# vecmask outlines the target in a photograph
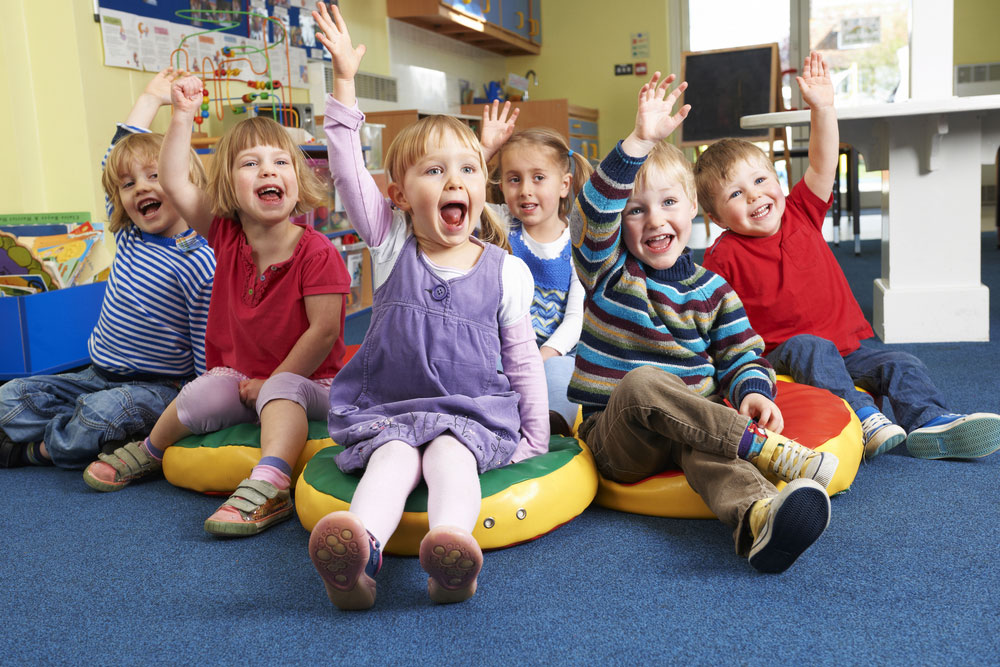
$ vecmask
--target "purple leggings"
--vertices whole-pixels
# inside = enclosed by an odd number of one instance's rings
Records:
[[[235,424],[259,421],[259,414],[268,402],[281,399],[293,401],[303,407],[309,420],[325,420],[329,407],[329,386],[293,373],[280,373],[267,379],[262,386],[254,410],[241,403],[239,395],[239,382],[248,378],[234,369],[226,368],[214,368],[182,388],[176,400],[178,418],[183,425],[196,434],[213,432]]]

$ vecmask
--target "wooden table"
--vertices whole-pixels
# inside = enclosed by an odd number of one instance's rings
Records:
[[[981,164],[994,162],[1000,139],[1000,95],[991,95],[838,108],[841,141],[854,145],[865,158],[868,170],[883,170],[882,213],[881,277],[874,281],[873,327],[882,340],[888,343],[972,341],[989,341],[989,290],[981,281]],[[762,128],[809,124],[809,110],[744,116],[740,121],[743,128]]]

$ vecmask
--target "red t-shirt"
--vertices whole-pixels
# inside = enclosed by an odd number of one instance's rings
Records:
[[[285,358],[308,326],[304,297],[322,294],[347,294],[350,290],[350,277],[340,253],[324,235],[307,226],[289,260],[268,267],[258,277],[250,246],[239,223],[231,219],[214,218],[207,239],[216,256],[216,272],[209,309],[206,337],[206,365],[208,369],[221,366],[233,368],[252,378],[267,379]],[[340,334],[328,356],[310,377],[316,379],[334,377],[341,367],[345,349],[343,334],[345,315],[342,307],[340,319]]]
[[[861,341],[874,335],[850,289],[847,280],[822,234],[823,221],[830,202],[821,200],[800,180],[787,197],[780,230],[770,237],[747,237],[727,231],[706,251],[702,266],[719,274],[730,283],[742,300],[752,328],[764,339],[767,353],[794,335],[811,334],[832,341],[843,356],[858,349]]]

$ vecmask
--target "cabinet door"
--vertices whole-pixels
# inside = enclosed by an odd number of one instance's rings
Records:
[[[486,21],[494,25],[502,27],[502,22],[501,3],[509,0],[474,0],[479,2],[482,14]]]
[[[529,38],[534,44],[542,45],[541,12],[541,0],[529,0],[530,4],[529,19]]]
[[[527,39],[529,38],[530,24],[530,4],[529,0],[502,0],[501,9],[503,17],[502,27],[507,30]]]
[[[479,0],[443,0],[443,3],[453,8],[480,19],[484,18],[483,4]]]

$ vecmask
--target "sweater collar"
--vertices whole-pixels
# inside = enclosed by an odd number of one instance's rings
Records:
[[[692,258],[690,248],[685,248],[681,255],[677,259],[673,266],[665,269],[654,269],[646,264],[642,263],[643,268],[646,272],[648,276],[659,282],[669,282],[683,280],[691,277],[695,272],[696,268]]]

